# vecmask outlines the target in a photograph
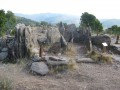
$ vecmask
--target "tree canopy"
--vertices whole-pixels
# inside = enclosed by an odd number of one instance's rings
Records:
[[[93,15],[86,12],[84,12],[81,17],[80,19],[81,23],[80,22],[80,27],[91,27],[91,28],[94,32],[98,34],[103,31],[103,27],[99,20]]]
[[[118,44],[120,33],[120,27],[116,26],[118,25],[113,25],[113,26],[107,29],[107,31],[108,33],[116,35],[116,39],[115,43]]]
[[[16,18],[14,14],[15,13],[10,12],[12,11],[7,11],[6,16],[6,21],[7,19],[6,24],[6,29],[13,29],[15,26],[16,22]]]
[[[3,35],[5,32],[6,31],[10,29],[14,29],[16,23],[16,19],[14,13],[10,12],[12,11],[7,11],[7,12],[6,14],[4,10],[0,10],[0,35]]]
[[[6,20],[5,11],[4,10],[0,10],[0,35],[1,35],[5,27]]]

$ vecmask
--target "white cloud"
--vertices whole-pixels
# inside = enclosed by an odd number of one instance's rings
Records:
[[[1,0],[0,3],[0,9],[9,10],[13,11],[15,13],[23,13],[27,14],[42,13],[50,12],[55,13],[63,13],[68,14],[79,15],[79,16],[84,12],[88,12],[93,14],[98,18],[120,18],[119,8],[120,10],[119,4],[119,0]]]

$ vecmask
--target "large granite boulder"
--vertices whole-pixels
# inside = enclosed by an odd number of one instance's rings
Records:
[[[102,47],[102,43],[105,42],[109,45],[107,46],[110,46],[111,41],[110,37],[105,35],[100,35],[102,36],[92,36],[91,38],[93,46],[94,45],[99,46],[97,47]]]
[[[47,36],[48,42],[52,44],[57,42],[61,42],[60,41],[61,36],[59,31],[57,27],[51,27],[48,29]]]
[[[45,75],[49,72],[48,66],[43,62],[33,62],[31,66],[31,69],[32,71],[38,73],[36,74]]]
[[[0,54],[0,60],[2,61],[7,58],[8,54],[8,49],[6,48],[4,48],[0,51],[2,51]]]
[[[30,26],[26,26],[23,24],[17,24],[16,26],[15,41],[14,52],[15,50],[15,55],[17,58],[28,57],[29,57],[31,52],[31,48],[33,48],[35,44],[34,43],[34,36],[35,36],[33,32],[32,31],[32,30]]]

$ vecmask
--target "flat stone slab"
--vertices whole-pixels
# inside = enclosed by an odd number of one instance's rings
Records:
[[[52,65],[64,65],[68,64],[69,60],[68,59],[64,57],[62,58],[57,57],[53,56],[55,57],[49,57],[48,61],[47,59],[47,64]]]
[[[90,58],[80,58],[75,61],[78,63],[93,63],[94,61]]]

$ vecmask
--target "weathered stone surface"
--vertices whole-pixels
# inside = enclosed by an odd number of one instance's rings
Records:
[[[31,48],[33,48],[35,44],[33,43],[34,39],[33,41],[34,37],[33,38],[34,34],[33,32],[32,34],[32,30],[30,26],[26,26],[23,24],[17,24],[16,26],[15,41],[15,45],[14,49],[15,51],[15,55],[17,58],[24,57],[29,57],[31,52]]]
[[[66,47],[67,45],[67,43],[63,36],[62,35],[60,39],[61,45],[61,47]]]
[[[64,65],[68,64],[69,60],[67,58],[63,57],[64,58],[54,57],[49,57],[49,60],[47,60],[47,64],[50,65]]]
[[[67,25],[68,26],[64,29],[63,27],[65,26],[63,25],[60,27],[59,25],[59,30],[67,42],[73,42],[78,43],[80,40],[80,36],[81,36],[79,32],[79,31],[75,25],[76,24],[71,24]]]
[[[90,58],[80,58],[75,61],[78,63],[92,63],[94,61]]]
[[[61,36],[59,31],[57,27],[53,27],[49,28],[47,35],[48,42],[53,43],[51,44],[58,42],[60,42],[60,38]]]
[[[3,47],[2,52],[7,52],[8,50],[8,48],[4,48]]]
[[[60,22],[59,28],[60,34],[64,36],[65,29],[64,26],[62,22]]]
[[[108,46],[110,45],[111,41],[110,37],[105,35],[101,35],[103,36],[95,36],[91,37],[92,43],[92,44],[97,46],[102,47],[102,43],[105,42],[109,45]]]
[[[120,55],[120,47],[116,45],[112,45],[108,48],[110,49],[112,53]]]
[[[34,54],[39,54],[39,48],[34,48],[30,51]]]
[[[64,32],[64,35],[63,35],[66,41],[69,42],[75,37],[76,37],[74,33],[76,31],[76,27],[75,24],[69,24]]]
[[[0,38],[0,47],[2,48],[6,46],[6,38]]]
[[[71,32],[73,32],[77,29],[76,28],[75,24],[70,24],[67,26],[69,28],[65,29]]]
[[[33,62],[31,66],[31,69],[32,71],[38,73],[36,74],[46,75],[49,71],[48,66],[43,62]]]
[[[7,58],[8,54],[8,52],[1,52],[0,55],[0,59],[1,61]]]
[[[40,55],[34,55],[34,58],[33,56],[32,61],[37,62],[41,61],[42,58],[38,56]]]

